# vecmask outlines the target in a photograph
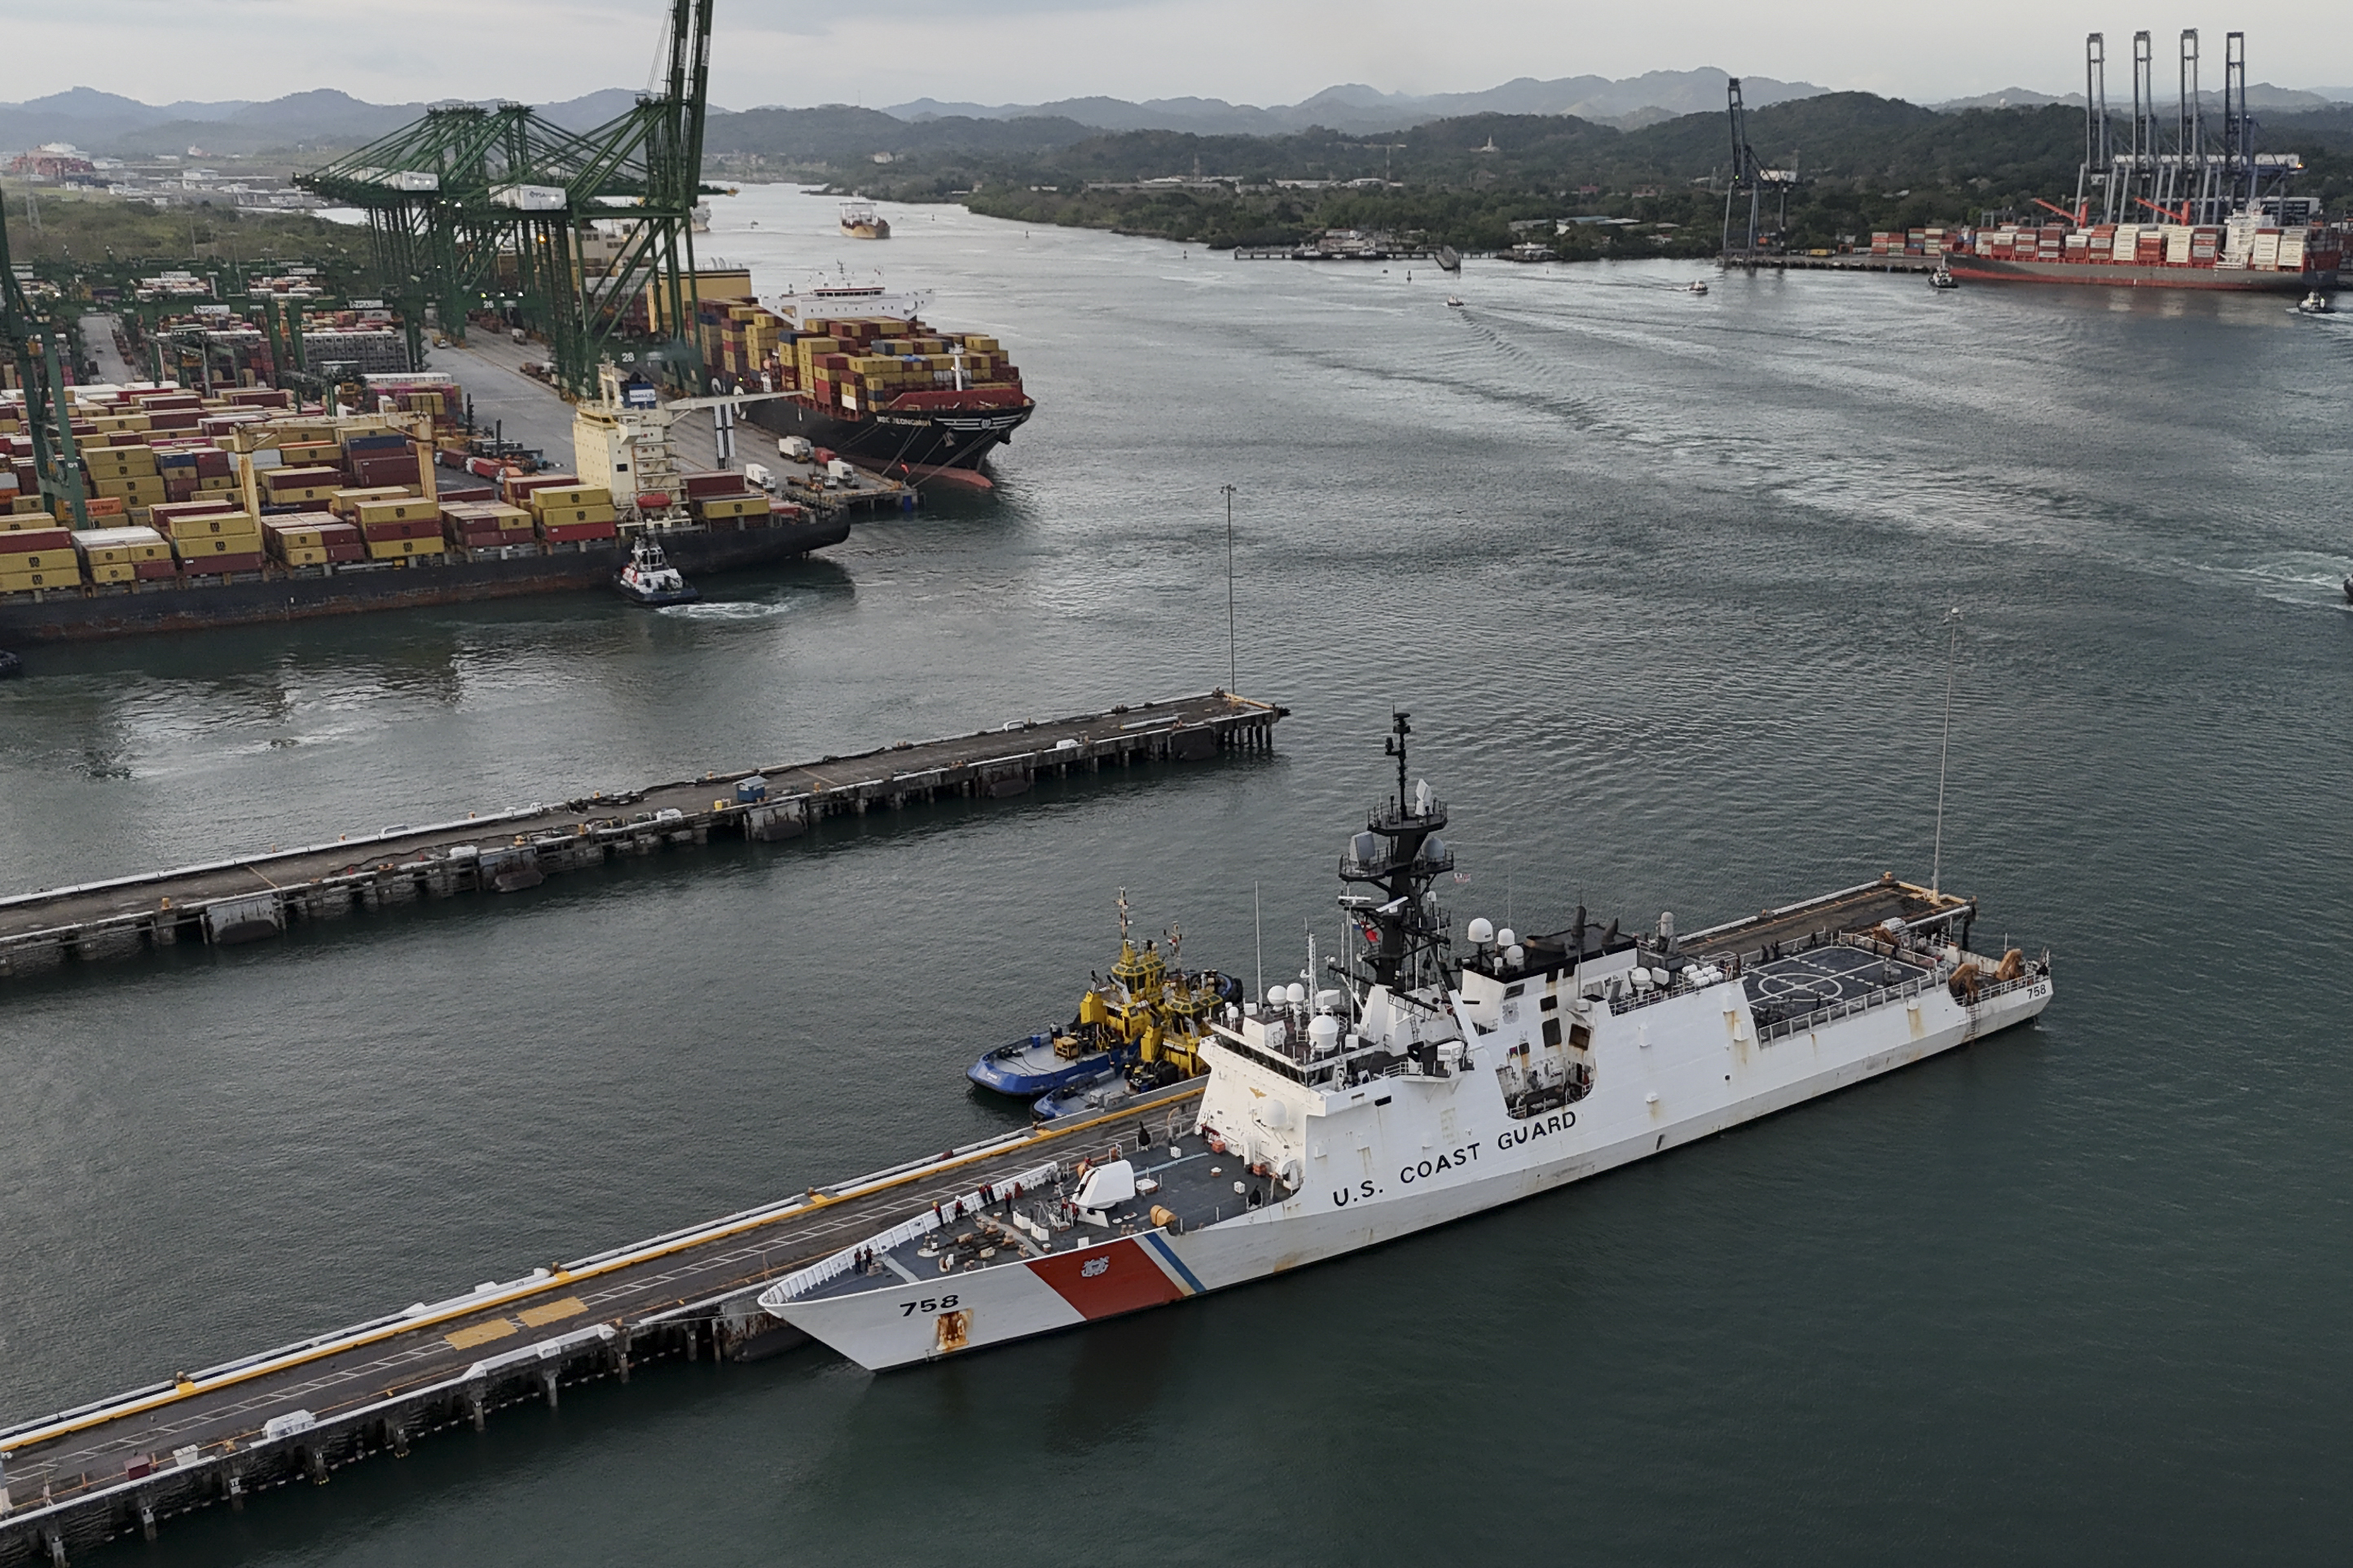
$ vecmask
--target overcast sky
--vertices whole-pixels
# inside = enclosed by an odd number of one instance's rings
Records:
[[[1685,0],[1643,5],[1486,0],[1477,5],[1403,0],[900,0],[883,9],[830,0],[717,0],[712,100],[730,108],[853,101],[876,108],[921,97],[1000,104],[1095,94],[1137,99],[1193,95],[1258,103],[1290,102],[1350,80],[1402,92],[1478,90],[1520,76],[1628,75],[1702,66],[1932,101],[2017,85],[2057,93],[2079,88],[2084,33],[2108,33],[2114,86],[2126,85],[2131,32],[2150,28],[2166,80],[2180,28],[2202,27],[2211,85],[2219,87],[2224,28],[2250,34],[2252,79],[2298,88],[2353,82],[2353,10],[2245,0],[2227,14],[2131,13],[2065,0],[1975,0],[1964,5],[1800,0],[1794,5]],[[646,81],[669,9],[667,0],[81,0],[47,6],[10,0],[11,99],[82,84],[150,100],[267,99],[310,88],[332,87],[375,101],[504,97],[542,103]]]

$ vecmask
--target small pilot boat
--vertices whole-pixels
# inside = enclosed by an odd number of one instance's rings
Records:
[[[637,605],[660,606],[693,602],[699,598],[699,593],[669,561],[660,545],[641,535],[634,543],[630,559],[615,579],[620,592]]]

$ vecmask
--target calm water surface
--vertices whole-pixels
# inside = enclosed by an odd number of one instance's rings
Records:
[[[935,318],[1004,337],[1043,409],[1002,460],[1000,498],[869,524],[821,561],[713,584],[713,603],[649,615],[594,595],[37,653],[33,678],[0,689],[0,879],[8,889],[1211,686],[1226,678],[1224,510],[1236,497],[1241,686],[1294,707],[1273,757],[828,827],[809,843],[643,861],[534,891],[301,931],[281,947],[192,952],[13,986],[0,1033],[0,1415],[22,1416],[1011,1125],[959,1077],[978,1047],[1059,1014],[1107,951],[1118,888],[1200,961],[1247,968],[1258,886],[1271,972],[1333,926],[1331,865],[1356,811],[1380,790],[1387,712],[1408,706],[1471,880],[1455,910],[1546,930],[1576,906],[1694,924],[1930,862],[1947,608],[1964,608],[1944,871],[2020,943],[2055,950],[2060,998],[2042,1024],[1626,1173],[1358,1258],[1174,1310],[881,1380],[814,1350],[752,1367],[681,1369],[530,1411],[107,1555],[181,1563],[1059,1562],[1875,1562],[2339,1560],[2353,1435],[2344,1046],[2353,627],[2336,587],[2353,562],[2343,417],[2353,322],[2295,319],[2279,301],[1978,287],[1936,298],[1915,279],[1734,277],[1691,297],[1688,267],[1315,270],[909,208],[887,247],[835,237],[831,204],[762,189],[723,203],[713,250],[779,289],[839,259],[939,291]]]

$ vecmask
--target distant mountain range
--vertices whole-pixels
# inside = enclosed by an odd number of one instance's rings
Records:
[[[0,107],[0,149],[19,150],[59,140],[94,152],[132,155],[160,153],[185,153],[189,146],[201,146],[209,153],[250,153],[307,145],[347,147],[365,142],[418,119],[426,110],[465,100],[377,105],[334,89],[315,89],[269,100],[180,101],[158,106],[83,86],[43,98]],[[611,120],[633,104],[637,95],[629,89],[609,89],[541,108],[540,112],[568,129],[586,130]]]
[[[2309,89],[2283,89],[2268,83],[2256,83],[2247,88],[2247,105],[2256,112],[2297,112],[2323,109],[2353,100],[2353,89],[2323,88]],[[1956,112],[1974,109],[2031,108],[2057,104],[2081,109],[2085,100],[2082,92],[2052,95],[2016,87],[1994,92],[1926,106],[1942,112]],[[2197,95],[2200,102],[2219,108],[2221,100],[2220,90],[2202,90]],[[2130,116],[2130,83],[2126,78],[2122,112],[2128,122]],[[2174,97],[2161,97],[2159,106],[2165,113],[2173,111]],[[2119,108],[2112,85],[2109,99],[2112,112]]]
[[[1657,71],[1625,79],[1583,76],[1546,80],[1525,77],[1481,92],[1425,95],[1391,94],[1359,83],[1332,87],[1295,104],[1259,107],[1202,98],[1160,99],[1139,103],[1098,96],[1029,105],[987,105],[923,99],[884,109],[897,119],[914,121],[950,117],[997,120],[1054,116],[1112,131],[1168,130],[1204,134],[1282,134],[1316,126],[1357,135],[1402,129],[1430,121],[1481,113],[1567,114],[1627,130],[1688,113],[1715,111],[1725,107],[1727,73],[1711,67],[1686,71]],[[1744,102],[1754,107],[1824,94],[1830,89],[1750,76],[1743,79]]]
[[[1206,135],[1276,136],[1316,127],[1358,136],[1401,130],[1434,121],[1477,114],[1567,115],[1627,132],[1691,113],[1718,113],[1725,104],[1726,72],[1704,68],[1619,79],[1582,76],[1545,80],[1524,77],[1481,92],[1421,95],[1388,94],[1364,84],[1335,85],[1295,104],[1262,107],[1193,97],[1135,101],[1099,96],[1027,105],[992,105],[920,99],[879,111],[904,124],[961,119],[985,121],[1057,121],[1112,132],[1165,131]],[[265,100],[182,100],[158,106],[83,86],[42,98],[0,107],[0,151],[65,141],[90,152],[131,156],[203,150],[208,155],[353,147],[411,122],[427,109],[467,100],[373,104],[329,88]],[[620,115],[638,97],[634,89],[608,89],[540,108],[540,113],[570,129],[587,130]],[[2290,114],[2353,100],[2353,89],[2291,89],[2260,83],[2248,91],[2254,109]],[[2014,88],[1927,106],[1940,111],[2082,104],[2082,97]],[[1812,83],[1744,77],[1744,100],[1750,109],[1824,96],[1831,90]],[[724,122],[743,118],[713,106],[713,149],[727,142]],[[746,112],[756,121],[786,111],[762,108]]]

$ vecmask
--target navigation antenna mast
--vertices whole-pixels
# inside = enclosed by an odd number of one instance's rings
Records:
[[[1932,896],[1940,890],[1941,867],[1941,833],[1946,795],[1947,766],[1949,753],[1950,725],[1957,659],[1957,639],[1962,616],[1958,607],[1949,610],[1947,618],[1951,629],[1948,655],[1947,685],[1945,699],[1942,742],[1940,746],[1939,781],[1932,864]]]
[[[1454,867],[1453,853],[1436,834],[1447,822],[1446,807],[1434,797],[1427,783],[1411,784],[1408,770],[1407,741],[1411,731],[1407,712],[1396,710],[1384,752],[1398,763],[1398,795],[1371,809],[1366,830],[1352,837],[1339,862],[1341,880],[1365,889],[1343,893],[1340,904],[1355,917],[1370,948],[1364,960],[1374,983],[1400,993],[1443,981],[1449,921],[1430,885]]]

